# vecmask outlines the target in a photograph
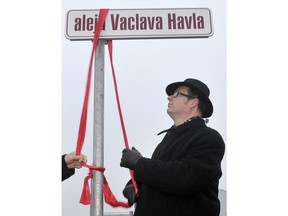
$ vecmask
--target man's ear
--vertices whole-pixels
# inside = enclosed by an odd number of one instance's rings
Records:
[[[191,108],[193,108],[197,106],[198,106],[199,102],[199,99],[197,98],[190,100]]]

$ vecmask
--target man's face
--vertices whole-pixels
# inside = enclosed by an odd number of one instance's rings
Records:
[[[186,96],[185,96],[181,94],[189,95],[188,91],[189,89],[189,88],[185,86],[181,86],[174,92],[179,92],[177,96],[173,95],[168,96],[168,105],[167,112],[172,119],[173,119],[178,116],[181,115],[189,114],[190,110],[190,106],[191,108],[189,101],[192,101]]]

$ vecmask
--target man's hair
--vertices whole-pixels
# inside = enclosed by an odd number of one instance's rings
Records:
[[[194,97],[198,98],[199,102],[198,104],[198,108],[201,113],[201,114],[205,113],[206,108],[206,104],[202,102],[204,101],[202,99],[198,97],[197,93],[194,92],[196,91],[192,91],[189,87],[188,92],[188,94]]]

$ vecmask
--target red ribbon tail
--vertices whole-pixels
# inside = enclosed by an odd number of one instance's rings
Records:
[[[123,202],[119,202],[115,197],[111,190],[105,177],[104,175],[103,180],[103,189],[102,189],[103,191],[105,202],[114,207],[123,207],[128,208],[130,207],[128,203]]]
[[[82,191],[81,197],[80,199],[80,203],[85,204],[83,205],[88,205],[92,204],[92,199],[90,191],[89,182],[88,184],[89,178],[90,180],[93,176],[93,172],[90,168],[90,170],[88,174],[85,178],[84,181],[84,185]]]

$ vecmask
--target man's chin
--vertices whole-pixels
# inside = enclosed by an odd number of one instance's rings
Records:
[[[169,108],[168,106],[167,113],[171,118],[172,113],[170,109]]]

